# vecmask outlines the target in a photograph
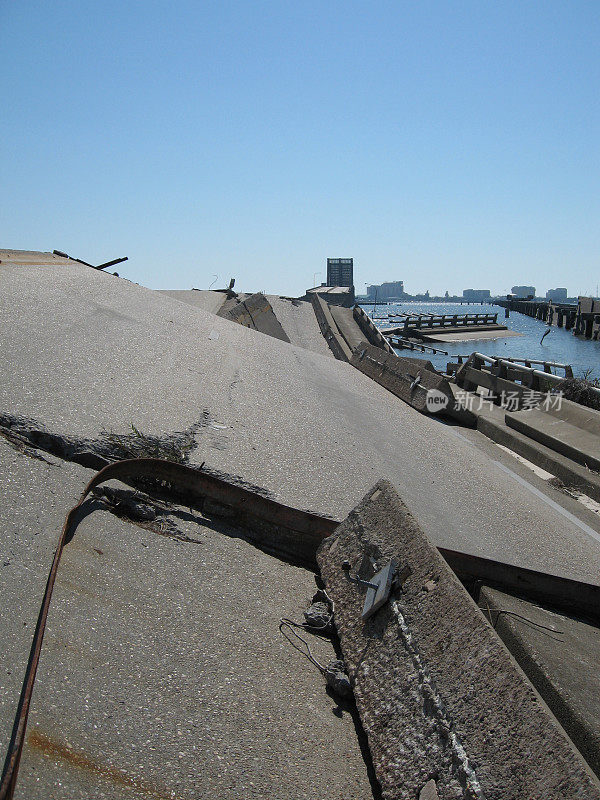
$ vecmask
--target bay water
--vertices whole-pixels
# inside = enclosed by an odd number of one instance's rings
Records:
[[[514,311],[510,311],[510,319],[505,319],[504,309],[490,304],[430,303],[409,302],[400,304],[362,307],[370,317],[382,317],[395,313],[414,314],[457,315],[481,313],[498,313],[498,323],[521,335],[495,339],[472,339],[468,341],[431,343],[434,348],[448,352],[449,356],[398,350],[398,355],[407,355],[429,359],[437,369],[445,370],[448,361],[456,361],[457,355],[467,356],[474,351],[493,356],[552,361],[571,365],[576,378],[591,369],[591,378],[600,378],[600,342],[575,337],[571,331],[552,326],[547,336],[540,341],[549,326],[543,322]],[[374,322],[379,328],[396,324],[394,319]]]

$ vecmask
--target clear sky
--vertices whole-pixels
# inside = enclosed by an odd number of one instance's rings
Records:
[[[525,0],[284,2],[240,1],[117,2],[0,0],[1,158],[0,247],[47,250],[57,248],[95,263],[128,254],[120,275],[154,288],[207,288],[216,276],[220,286],[234,275],[238,288],[296,295],[325,277],[326,256],[354,256],[356,290],[364,293],[364,283],[403,279],[407,292],[460,293],[466,287],[505,292],[514,284],[534,284],[540,292],[563,285],[572,293],[594,291],[600,277],[600,0]]]

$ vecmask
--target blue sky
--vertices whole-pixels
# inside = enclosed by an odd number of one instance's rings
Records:
[[[0,247],[49,250],[57,248],[96,263],[128,254],[120,274],[152,288],[207,288],[217,274],[221,286],[233,275],[240,289],[296,294],[325,277],[326,256],[354,256],[357,291],[367,282],[403,279],[408,292],[455,293],[469,287],[506,291],[515,283],[535,284],[539,292],[566,285],[570,293],[594,291],[600,279],[600,55],[600,1],[592,1],[318,2],[38,2],[0,0],[2,115],[0,123],[1,168]]]

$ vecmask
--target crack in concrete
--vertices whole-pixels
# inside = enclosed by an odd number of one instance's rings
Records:
[[[189,536],[182,532],[177,525],[170,517],[182,517],[181,512],[167,503],[159,501],[139,491],[128,491],[106,486],[92,490],[92,495],[103,509],[132,524],[157,534],[183,543],[200,544],[201,540]],[[209,521],[191,514],[185,516],[197,524],[205,525]]]
[[[413,639],[412,634],[396,601],[392,599],[391,606],[397,619],[402,642],[412,661],[418,677],[419,687],[423,700],[423,712],[433,719],[441,738],[448,742],[452,755],[452,761],[466,800],[485,800],[485,795],[474,770],[471,766],[464,747],[452,729],[452,724],[447,715],[441,698],[436,688],[434,680],[429,672]]]
[[[39,451],[53,455],[65,461],[73,462],[97,471],[113,462],[133,458],[152,457],[189,465],[190,454],[198,447],[196,435],[207,428],[211,433],[215,429],[212,445],[220,449],[227,449],[214,442],[221,436],[209,409],[204,409],[200,420],[183,431],[156,436],[142,433],[133,424],[131,433],[124,434],[102,431],[98,437],[93,439],[67,435],[48,431],[44,425],[31,418],[0,412],[0,433],[17,451],[38,459],[45,460]],[[214,476],[267,498],[274,499],[273,493],[238,476],[205,466],[204,471]],[[150,483],[140,481],[140,485],[147,489]]]

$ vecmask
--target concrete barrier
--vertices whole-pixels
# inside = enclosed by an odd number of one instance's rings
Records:
[[[352,309],[339,306],[330,306],[330,311],[338,330],[343,337],[351,351],[354,351],[357,347],[363,343],[367,343],[365,336],[356,321]]]
[[[397,356],[402,359],[403,363],[407,364],[412,363],[416,368],[421,369],[425,369],[429,372],[436,374],[440,374],[439,373],[430,360],[423,358],[401,355],[403,356]],[[391,352],[395,355],[397,354],[394,351]]]
[[[335,604],[335,621],[361,720],[369,741],[375,772],[386,800],[423,797],[428,790],[447,800],[483,798],[487,800],[544,800],[575,797],[599,800],[599,783],[468,594],[387,481],[380,481],[320,548],[317,557],[327,590]],[[350,574],[359,573],[366,581],[394,559],[399,564],[400,585],[393,586],[389,600],[369,619],[361,619],[365,591],[347,579],[342,564],[350,562]]]
[[[339,360],[350,361],[352,357],[352,351],[341,334],[334,320],[328,305],[320,296],[315,293],[310,296],[311,302],[322,333],[335,357]]]
[[[535,409],[505,413],[505,420],[507,425],[576,462],[596,471],[600,470],[600,412],[589,409],[569,401],[563,400],[558,404],[559,398],[549,397],[546,402],[547,408],[543,405]]]
[[[267,298],[261,293],[255,293],[225,311],[222,316],[245,326],[286,342],[290,341],[277,318]]]
[[[423,413],[437,413],[450,416],[468,425],[475,425],[476,419],[472,413],[457,404],[447,379],[435,372],[431,372],[422,365],[430,362],[400,357],[386,352],[375,346],[365,344],[354,350],[351,361],[352,365],[373,379],[414,408]],[[439,400],[437,408],[431,402],[431,396],[437,396]]]
[[[575,402],[565,399],[561,399],[560,403],[550,402],[542,406],[546,413],[557,419],[561,420],[590,433],[596,436],[600,436],[600,411],[592,409]]]
[[[359,326],[364,336],[369,343],[381,348],[390,354],[394,354],[394,350],[389,343],[363,309],[358,305],[353,308],[353,315],[356,322]]]
[[[600,676],[596,667],[600,660],[600,629],[579,619],[566,616],[483,585],[478,600],[479,606],[531,681],[596,774],[600,776]]]
[[[565,485],[580,490],[600,503],[600,476],[549,447],[510,427],[505,422],[503,409],[494,406],[493,414],[491,409],[484,409],[475,412],[477,419],[477,429],[483,434],[494,441],[506,447],[555,476]]]
[[[353,353],[351,363],[360,370],[365,373],[413,407],[422,412],[427,413],[427,392],[433,389],[441,392],[447,399],[447,404],[451,405],[453,398],[447,380],[435,373],[430,373],[427,369],[416,364],[414,359],[406,360],[400,357],[386,353],[372,345],[363,345]]]

